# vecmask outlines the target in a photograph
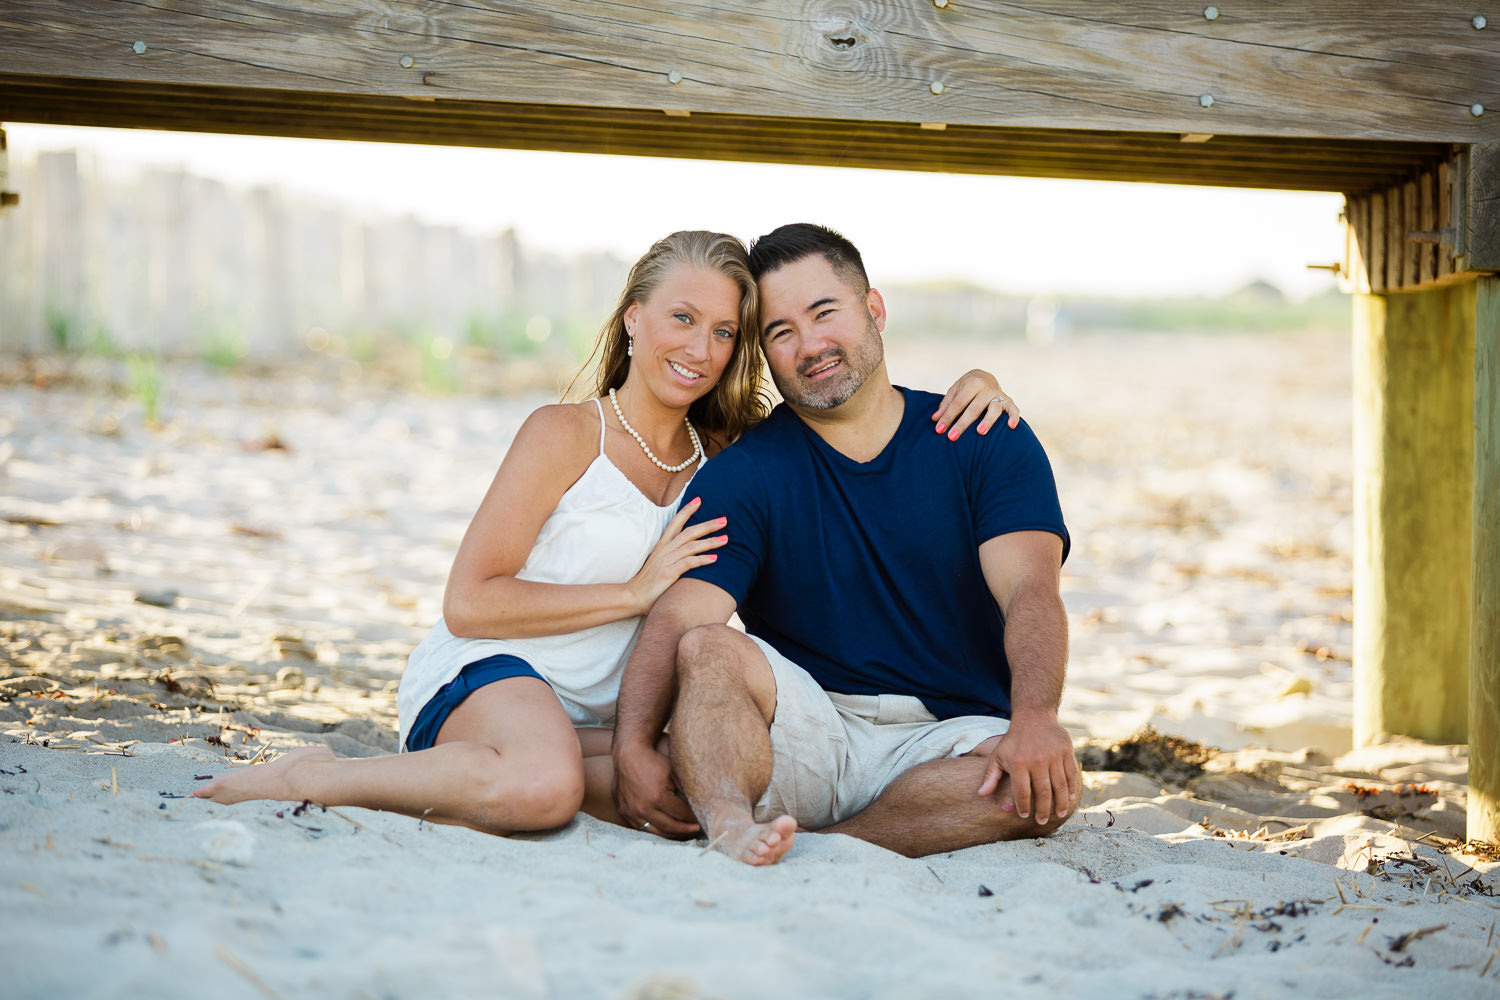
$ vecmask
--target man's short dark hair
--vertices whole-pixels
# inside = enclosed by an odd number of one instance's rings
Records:
[[[869,283],[859,250],[843,235],[825,226],[805,223],[784,225],[752,242],[749,254],[750,270],[757,280],[767,273],[814,255],[821,255],[843,282],[862,294],[869,290]]]

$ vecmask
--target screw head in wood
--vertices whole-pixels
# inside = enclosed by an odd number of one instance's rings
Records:
[[[402,55],[399,61],[401,67],[408,69],[412,68],[414,64],[414,59],[409,55]]]
[[[941,95],[945,89],[944,85],[940,82],[934,81],[929,86],[930,92],[935,95]]]
[[[678,84],[682,81],[683,77],[680,71],[673,70],[668,73],[667,77],[669,84]]]
[[[1219,15],[1219,9],[1215,6],[1208,6],[1203,10],[1203,15],[1206,19],[1211,21],[1217,19]]]
[[[148,47],[146,42],[138,40],[134,42],[132,47],[134,52],[137,54],[143,54],[147,51]]]
[[[1479,117],[1483,115],[1485,111],[1484,106],[1480,103],[1476,102],[1470,106],[1471,115],[1475,117]]]
[[[1472,19],[1472,25],[1477,30],[1483,30],[1487,25],[1487,20],[1485,16],[1481,15],[1475,15]]]
[[[1215,102],[1214,97],[1210,94],[1205,93],[1205,94],[1200,95],[1199,100],[1200,106],[1204,108],[1212,107]]]
[[[948,5],[948,0],[933,0],[934,6],[940,9],[946,8]]]

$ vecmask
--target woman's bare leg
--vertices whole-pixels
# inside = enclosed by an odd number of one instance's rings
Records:
[[[585,797],[581,811],[596,818],[619,825],[624,825],[615,807],[613,799],[613,767],[611,754],[613,730],[601,728],[579,728],[577,732],[582,752],[585,775]],[[657,742],[657,751],[666,756],[669,752],[669,736],[663,735]]]
[[[253,799],[310,800],[327,805],[350,805],[397,812],[435,822],[456,823],[494,834],[554,828],[571,820],[585,799],[585,772],[580,741],[550,686],[535,678],[517,677],[489,684],[470,695],[447,718],[432,749],[378,758],[336,758],[325,748],[301,748],[268,763],[228,772],[199,788],[195,795],[223,804]]]
[[[613,730],[602,728],[581,728],[576,731],[582,753],[585,778],[585,793],[581,811],[600,820],[617,824],[622,822],[614,805],[612,792],[613,772],[611,753]]]

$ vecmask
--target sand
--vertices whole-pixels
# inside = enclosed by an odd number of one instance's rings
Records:
[[[503,839],[371,811],[269,803],[220,806],[187,797],[201,777],[314,742],[353,756],[394,750],[394,689],[406,655],[437,614],[448,560],[512,433],[545,393],[453,397],[344,381],[320,364],[236,376],[169,362],[161,427],[147,427],[139,401],[109,393],[106,362],[0,364],[0,904],[10,916],[2,947],[7,996],[658,997],[889,996],[1314,997],[1500,996],[1500,875],[1493,855],[1463,851],[1465,749],[1401,742],[1351,747],[1350,395],[1347,339],[1334,337],[1088,338],[1053,345],[891,344],[895,380],[939,388],[970,363],[994,366],[1049,448],[1076,543],[1063,578],[1074,642],[1063,714],[1085,761],[1085,809],[1057,836],[910,860],[840,835],[801,835],[784,864],[765,871],[584,817],[556,832]],[[1147,724],[1171,739],[1127,740]]]

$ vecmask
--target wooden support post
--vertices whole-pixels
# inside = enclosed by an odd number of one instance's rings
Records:
[[[1393,733],[1446,744],[1466,742],[1468,731],[1468,680],[1472,520],[1475,281],[1430,290],[1354,296],[1355,444],[1355,741],[1361,746]],[[1381,241],[1376,239],[1373,256],[1380,256]],[[1370,284],[1378,287],[1373,266]]]
[[[1500,275],[1477,280],[1475,345],[1471,633],[1470,637],[1468,838],[1500,843]]]

